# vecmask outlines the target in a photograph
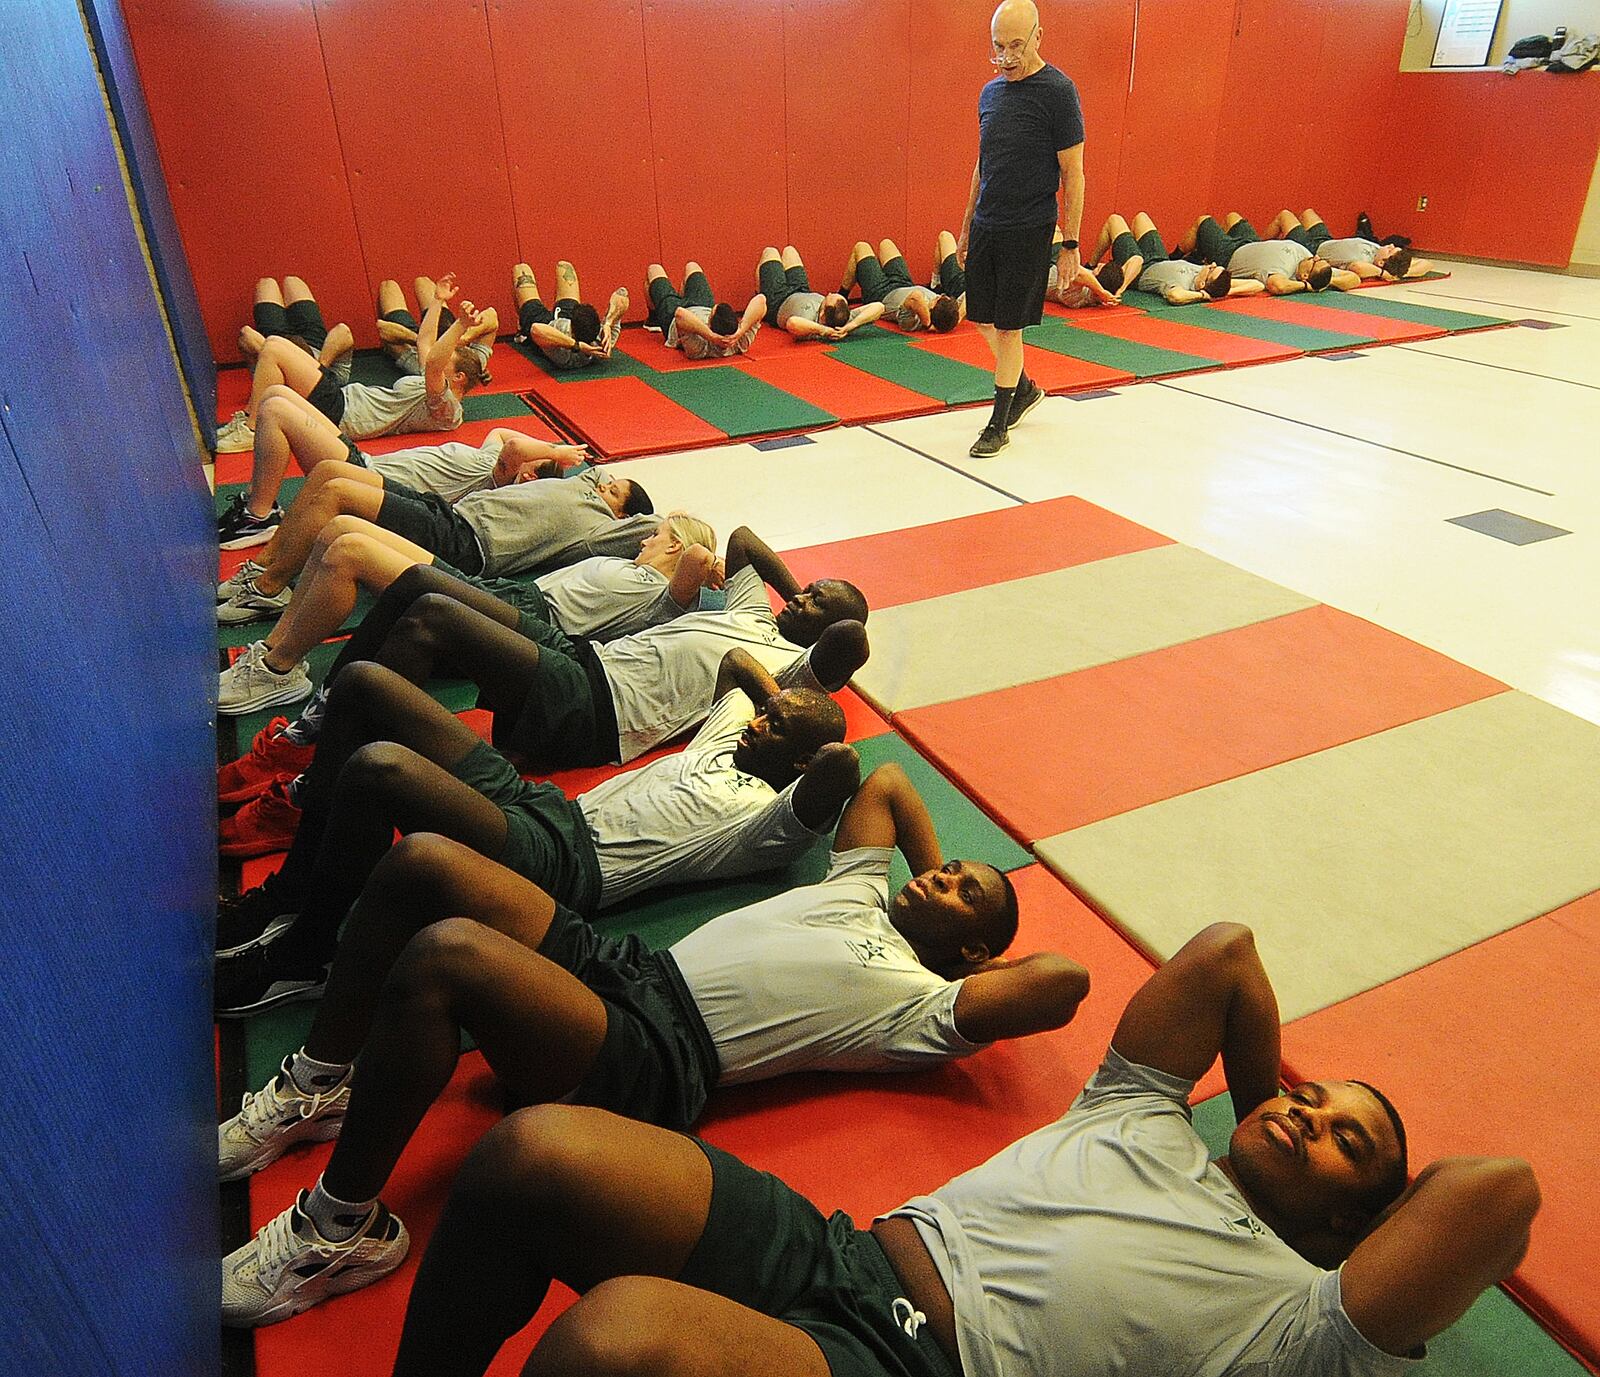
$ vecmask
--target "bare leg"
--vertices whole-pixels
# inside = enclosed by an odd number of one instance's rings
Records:
[[[314,483],[310,479],[291,506],[262,555],[263,572],[255,580],[262,592],[275,593],[300,573],[318,534],[335,515],[353,515],[375,522],[384,497],[382,479],[376,473],[342,464],[338,470],[328,470],[333,476]],[[314,471],[311,479],[321,479],[321,475]]]
[[[1021,375],[1023,362],[1023,343],[1021,330],[997,330],[994,326],[975,322],[995,359],[995,384],[997,388],[1015,387]]]
[[[1231,231],[1234,226],[1243,218],[1241,214],[1237,212],[1228,212],[1225,217],[1223,223],[1223,228]]]
[[[498,619],[504,615],[516,616],[514,609],[484,593],[483,597],[494,606],[483,611],[455,597],[457,589],[469,594],[476,591],[431,568],[419,574],[412,585],[435,583],[455,585],[446,591],[428,592],[415,599],[397,622],[375,659],[416,685],[438,676],[463,677],[474,681],[480,689],[480,705],[498,713],[519,713],[539,664],[539,646]]]
[[[238,344],[241,353],[247,361],[253,364],[259,354],[266,337],[252,325],[241,327],[238,338]]]
[[[792,244],[785,247],[780,257],[780,262],[785,269],[804,266],[798,251]]]
[[[941,231],[936,242],[936,263],[941,266],[949,256],[957,253],[958,244],[954,234],[948,231]]]
[[[1308,208],[1302,212],[1298,222],[1303,228],[1310,229],[1324,223],[1322,219],[1313,209]]]
[[[857,279],[857,264],[863,258],[873,256],[870,247],[865,241],[858,241],[852,248],[841,276],[839,291],[843,295],[848,296],[855,286]]]
[[[419,319],[433,304],[436,298],[436,285],[434,279],[425,275],[419,275],[414,280],[414,289],[417,301]]]
[[[532,1316],[555,1278],[587,1294],[548,1331],[524,1370],[525,1377],[583,1373],[648,1373],[671,1377],[828,1377],[828,1364],[804,1332],[721,1298],[668,1280],[680,1274],[705,1229],[712,1189],[709,1162],[691,1139],[584,1107],[546,1106],[513,1115],[484,1138],[463,1168],[419,1271],[408,1308],[394,1377],[478,1377],[504,1342]]]
[[[327,523],[317,537],[298,583],[293,601],[266,638],[268,667],[280,673],[288,671],[314,648],[336,632],[353,610],[360,587],[379,594],[412,566],[432,564],[433,555],[401,537],[356,517],[338,516]]]
[[[354,350],[354,336],[349,326],[342,321],[332,327],[317,355],[318,364],[324,367],[332,367],[340,358]]]
[[[1177,256],[1183,257],[1192,253],[1196,248],[1200,225],[1209,217],[1202,216],[1197,218],[1191,227],[1180,238],[1175,246],[1174,251]]]
[[[513,286],[515,303],[519,309],[527,302],[538,298],[539,294],[536,278],[530,266],[525,263],[517,263],[513,270]]]
[[[1101,229],[1092,256],[1083,260],[1085,266],[1093,266],[1101,261],[1109,251],[1112,240],[1121,234],[1131,233],[1128,223],[1121,215],[1114,213],[1108,216]]]
[[[1130,227],[1130,232],[1137,238],[1141,238],[1157,228],[1147,213],[1141,211],[1136,213]]]
[[[275,385],[284,385],[303,397],[308,396],[321,379],[321,369],[317,361],[298,346],[284,338],[274,337],[264,340],[252,374],[252,390],[247,409],[250,425],[254,425],[260,404],[268,389]]]
[[[283,282],[285,304],[292,304],[302,301],[310,301],[314,300],[313,292],[302,278],[295,276],[286,276]]]
[[[262,278],[257,281],[254,294],[254,302],[262,304],[274,304],[280,306],[286,305],[283,291],[276,280],[272,278]]]
[[[556,293],[556,300],[570,299],[581,300],[578,276],[572,263],[563,259],[557,263],[555,271]]]
[[[247,497],[247,509],[261,517],[272,510],[290,461],[295,459],[308,475],[319,462],[345,460],[349,453],[335,424],[288,387],[276,386],[265,392],[257,413],[250,488]]]

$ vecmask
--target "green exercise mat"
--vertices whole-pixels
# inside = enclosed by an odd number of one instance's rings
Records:
[[[738,368],[662,371],[647,378],[651,387],[731,438],[834,425],[840,418]]]
[[[1410,322],[1453,332],[1486,328],[1507,324],[1506,318],[1432,307],[1386,297],[1379,290],[1363,290],[1349,293],[1330,292],[1289,298],[1322,307]]]
[[[475,421],[501,419],[529,415],[532,409],[514,392],[475,392],[463,397],[461,403],[464,421]]]
[[[379,387],[392,387],[405,376],[390,357],[382,350],[359,350],[353,355],[350,382]]]
[[[1027,345],[1087,362],[1131,373],[1137,378],[1141,378],[1218,368],[1218,361],[1122,338],[1113,334],[1080,328],[1049,317],[1042,325],[1027,329],[1023,336]]]
[[[840,362],[948,405],[993,400],[994,382],[991,373],[927,350],[908,347],[903,340],[853,339],[832,347],[827,352]]]
[[[225,483],[217,485],[214,495],[214,507],[215,513],[219,518],[236,495],[243,495],[248,491],[249,483]],[[278,506],[286,511],[306,481],[303,476],[287,477],[282,481],[277,499]]]

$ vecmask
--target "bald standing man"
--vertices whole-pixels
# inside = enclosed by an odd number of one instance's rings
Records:
[[[1071,281],[1081,263],[1078,238],[1084,197],[1084,126],[1075,83],[1039,55],[1042,35],[1037,7],[1031,0],[1004,0],[991,19],[992,62],[999,74],[983,87],[979,103],[980,147],[958,246],[967,273],[967,311],[996,358],[994,412],[968,453],[977,459],[995,456],[1009,443],[1009,429],[1043,399],[1043,393],[1023,371],[1022,328],[1040,323],[1056,224],[1058,183],[1063,193],[1062,240],[1058,255],[1058,280]]]

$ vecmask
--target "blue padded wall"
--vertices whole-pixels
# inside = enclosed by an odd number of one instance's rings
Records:
[[[215,875],[212,710],[217,665],[208,586],[216,556],[200,457],[132,218],[79,8],[61,0],[7,7],[6,77],[0,88],[0,482],[0,879],[5,924],[0,949],[0,1241],[0,1371],[31,1376],[214,1373],[218,1365],[214,1082],[209,977]]]

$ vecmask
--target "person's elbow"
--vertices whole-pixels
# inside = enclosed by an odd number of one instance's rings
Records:
[[[1040,971],[1037,977],[1040,984],[1039,1008],[1044,1021],[1039,1031],[1064,1027],[1073,1019],[1090,990],[1091,978],[1087,969],[1077,962],[1059,953],[1045,952],[1033,958]]]
[[[1522,1157],[1480,1158],[1472,1163],[1475,1197],[1474,1212],[1482,1212],[1480,1217],[1493,1221],[1493,1232],[1501,1239],[1503,1250],[1499,1258],[1498,1277],[1503,1278],[1520,1265],[1528,1248],[1532,1224],[1542,1204],[1542,1197],[1532,1165]]]

